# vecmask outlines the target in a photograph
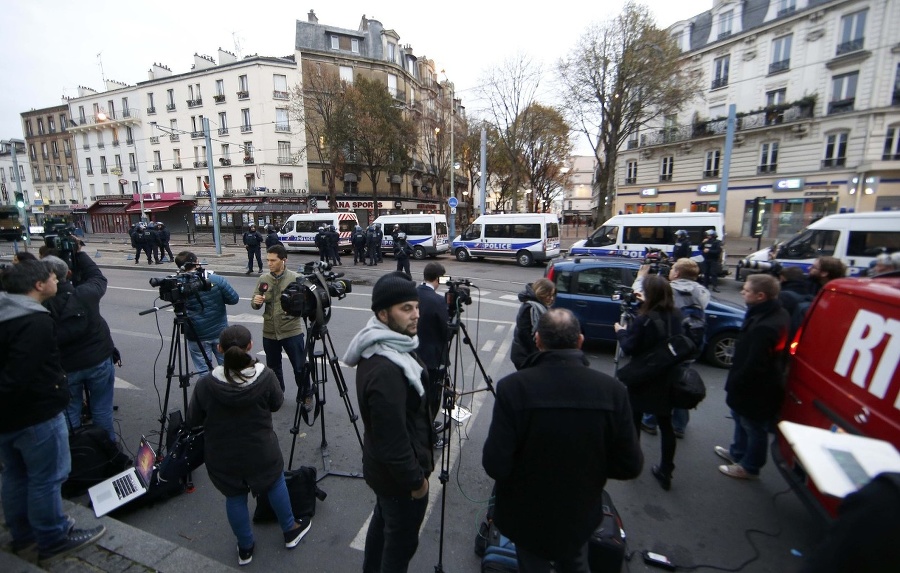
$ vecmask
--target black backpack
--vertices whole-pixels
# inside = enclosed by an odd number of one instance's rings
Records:
[[[698,349],[702,348],[705,341],[706,329],[707,328],[704,310],[699,305],[691,304],[680,308],[683,317],[682,322],[682,327],[683,333],[689,337],[694,342]]]

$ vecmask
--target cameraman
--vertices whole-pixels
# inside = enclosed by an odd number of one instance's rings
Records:
[[[425,388],[426,397],[433,422],[439,412],[443,390],[443,385],[448,365],[448,346],[450,335],[448,306],[444,298],[436,292],[440,285],[440,279],[446,272],[444,266],[436,262],[430,262],[425,266],[423,274],[424,282],[417,287],[419,302],[419,317],[418,328],[419,346],[417,352],[419,357],[426,366],[429,380]],[[435,448],[443,447],[442,438],[438,432],[443,429],[442,424],[434,424],[432,442]]]
[[[194,295],[186,297],[185,306],[194,328],[184,330],[194,367],[201,377],[210,371],[201,350],[201,345],[209,359],[214,362],[213,367],[223,364],[223,354],[218,349],[219,335],[228,326],[226,305],[236,305],[240,296],[222,276],[215,274],[207,274],[206,279],[210,284],[210,290],[201,290]],[[195,254],[190,251],[181,251],[174,259],[180,271],[188,273],[202,271]]]
[[[71,428],[79,428],[82,424],[83,394],[87,391],[92,420],[95,425],[105,430],[113,443],[118,443],[113,422],[115,364],[119,361],[109,327],[100,312],[100,302],[107,289],[107,280],[91,257],[80,250],[80,242],[74,241],[76,251],[71,255],[75,266],[79,269],[79,281],[76,286],[71,280],[72,273],[67,263],[59,257],[49,255],[43,259],[44,264],[55,274],[59,282],[56,295],[43,303],[56,324],[56,337],[60,352],[60,363],[67,376],[68,390],[71,398],[65,412]]]

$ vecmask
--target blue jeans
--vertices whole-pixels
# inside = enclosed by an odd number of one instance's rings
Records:
[[[769,421],[752,419],[740,415],[732,409],[731,413],[735,423],[733,441],[729,449],[730,456],[749,473],[757,476],[766,462],[768,447],[768,432],[770,425]]]
[[[207,374],[209,370],[200,348],[201,343],[208,357],[213,363],[214,368],[217,364],[222,366],[224,359],[223,354],[218,351],[218,339],[197,342],[197,341],[188,340],[188,347],[194,367],[197,372],[200,376]]]
[[[672,412],[672,422],[674,431],[680,433],[684,433],[690,418],[689,409],[674,408]],[[652,414],[644,414],[642,421],[643,425],[653,428],[657,428],[657,422],[656,417]]]
[[[71,466],[67,427],[64,416],[61,412],[51,419],[16,431],[0,434],[0,462],[3,466],[1,496],[6,523],[10,530],[14,544],[20,546],[36,541],[40,550],[48,550],[66,538],[69,524],[62,510],[61,485],[67,479]]]
[[[283,392],[285,387],[282,365],[282,348],[287,355],[293,369],[299,396],[307,396],[310,391],[310,383],[307,375],[303,372],[306,359],[305,352],[305,344],[303,335],[297,335],[279,340],[263,337],[263,347],[266,357],[267,366],[275,372]]]
[[[107,431],[110,438],[113,442],[117,442],[113,421],[113,404],[115,369],[111,356],[95,366],[81,370],[67,373],[70,400],[66,411],[69,423],[73,429],[81,427],[83,391],[86,387],[88,393],[92,420],[95,425]]]
[[[247,492],[238,495],[226,497],[226,512],[229,523],[237,539],[239,547],[245,550],[251,548],[254,544],[252,528],[247,502]],[[283,532],[291,530],[295,524],[295,519],[293,515],[288,492],[283,472],[278,479],[266,493],[270,503],[277,517],[280,526]]]
[[[421,499],[384,497],[379,495],[376,499],[376,503],[366,537],[363,568],[363,573],[406,573],[410,561],[417,550],[419,531],[423,521],[428,502],[428,495]]]

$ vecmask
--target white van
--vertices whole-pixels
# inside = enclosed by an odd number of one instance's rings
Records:
[[[755,263],[776,261],[784,266],[799,266],[805,274],[818,256],[832,256],[838,258],[848,266],[848,276],[859,276],[865,273],[871,263],[878,254],[900,251],[900,211],[882,211],[880,212],[850,213],[830,215],[815,222],[786,242],[775,245],[775,253],[769,248],[758,251],[739,262],[736,275],[740,279],[747,274],[758,271]]]
[[[635,214],[613,216],[589,235],[587,239],[576,241],[569,250],[569,255],[623,256],[633,258],[643,258],[647,248],[660,249],[671,256],[674,248],[676,231],[683,230],[688,232],[692,248],[691,257],[698,262],[703,261],[699,248],[707,230],[715,230],[719,239],[725,241],[723,213],[696,213],[686,212],[679,213]]]
[[[387,215],[379,216],[373,223],[380,223],[384,234],[382,245],[382,251],[386,254],[393,254],[393,238],[391,234],[395,224],[400,226],[400,231],[406,234],[408,244],[414,249],[413,256],[419,260],[449,252],[448,224],[444,214],[405,214],[403,215]]]
[[[284,245],[287,251],[317,251],[315,240],[319,227],[334,225],[340,236],[339,243],[340,250],[344,252],[351,251],[351,236],[353,231],[358,224],[357,215],[353,212],[320,212],[318,213],[304,213],[291,215],[282,227],[278,234],[279,239]]]
[[[467,261],[471,258],[496,257],[515,258],[519,265],[528,267],[537,261],[547,261],[560,256],[559,222],[556,214],[541,214],[523,213],[515,214],[481,215],[458,236],[453,241],[451,247],[454,256],[460,261]]]

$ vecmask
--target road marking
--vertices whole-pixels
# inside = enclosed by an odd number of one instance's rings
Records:
[[[259,324],[263,323],[263,316],[260,314],[240,313],[242,314],[228,315],[229,322],[233,322],[254,323]]]
[[[119,377],[115,377],[114,384],[115,389],[140,390],[138,387],[130,383]]]
[[[502,300],[507,300],[518,301],[518,295],[501,295],[499,298]]]
[[[492,350],[495,344],[495,340],[488,340],[482,347],[481,351],[488,353]]]

